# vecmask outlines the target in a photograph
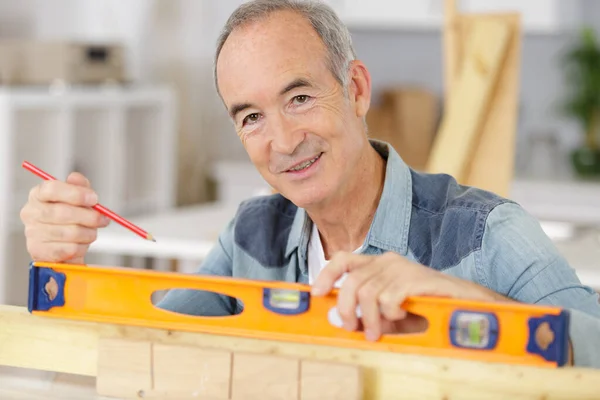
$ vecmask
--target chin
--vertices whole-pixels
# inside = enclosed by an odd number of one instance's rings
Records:
[[[291,188],[285,191],[286,192],[281,194],[288,199],[298,207],[305,209],[311,208],[323,203],[328,197],[328,192],[321,185],[320,187],[296,188]]]

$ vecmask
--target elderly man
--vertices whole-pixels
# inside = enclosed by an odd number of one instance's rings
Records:
[[[597,294],[583,285],[532,217],[513,202],[484,191],[459,185],[450,176],[421,174],[410,169],[389,144],[368,139],[365,120],[371,97],[371,78],[365,65],[356,59],[348,31],[328,7],[318,2],[283,0],[261,0],[244,3],[230,17],[219,40],[215,60],[216,88],[255,167],[278,194],[246,200],[221,235],[215,247],[199,269],[201,274],[311,283],[314,295],[321,295],[339,286],[338,310],[345,329],[362,329],[369,340],[377,340],[382,333],[422,330],[419,319],[400,308],[406,296],[430,295],[489,301],[512,301],[563,306],[571,311],[572,364],[600,367],[600,307]],[[90,207],[98,200],[85,178],[74,172],[65,182],[44,182],[33,189],[21,215],[26,228],[28,251],[35,260],[81,262],[98,229],[108,223]],[[214,293],[191,290],[171,291],[159,305],[166,309],[197,315],[227,315],[241,312],[243,305],[234,299]]]

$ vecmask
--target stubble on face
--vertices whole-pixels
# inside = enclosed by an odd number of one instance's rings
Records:
[[[342,88],[329,69],[324,45],[308,21],[295,13],[287,12],[277,12],[265,19],[237,29],[229,37],[222,50],[217,67],[220,91],[229,111],[240,105],[248,106],[233,119],[237,132],[253,163],[268,183],[297,204],[307,205],[326,196],[326,192],[338,182],[343,181],[343,174],[351,167],[352,157],[359,146],[359,141],[348,137],[355,128],[351,108]],[[285,171],[293,165],[322,153],[318,178],[304,181],[291,181]],[[298,95],[307,95],[311,98],[310,103],[296,108],[289,107],[290,99]],[[308,87],[299,87],[281,96],[281,91],[289,84],[300,79],[309,83]],[[253,123],[244,125],[242,119],[247,117]]]

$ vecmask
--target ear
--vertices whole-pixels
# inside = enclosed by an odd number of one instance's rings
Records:
[[[365,65],[361,61],[355,60],[350,63],[348,74],[350,79],[349,84],[349,96],[351,101],[354,106],[357,117],[361,118],[366,115],[370,106],[371,94],[371,79],[370,74]]]

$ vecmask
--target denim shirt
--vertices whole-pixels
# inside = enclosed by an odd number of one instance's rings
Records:
[[[520,302],[561,306],[570,311],[570,336],[573,347],[575,365],[600,368],[600,306],[597,293],[581,284],[576,274],[543,231],[537,221],[514,202],[485,191],[460,185],[450,176],[443,174],[423,174],[410,169],[388,143],[371,140],[371,144],[387,162],[383,192],[371,225],[362,247],[362,254],[381,254],[391,251],[431,268],[478,284]],[[236,214],[221,233],[216,244],[199,268],[199,274],[308,283],[307,250],[312,223],[305,211],[278,194],[250,199],[241,203]],[[165,309],[191,315],[218,316],[239,313],[243,308],[241,302],[227,296],[199,290],[177,289],[169,292],[158,306]]]

